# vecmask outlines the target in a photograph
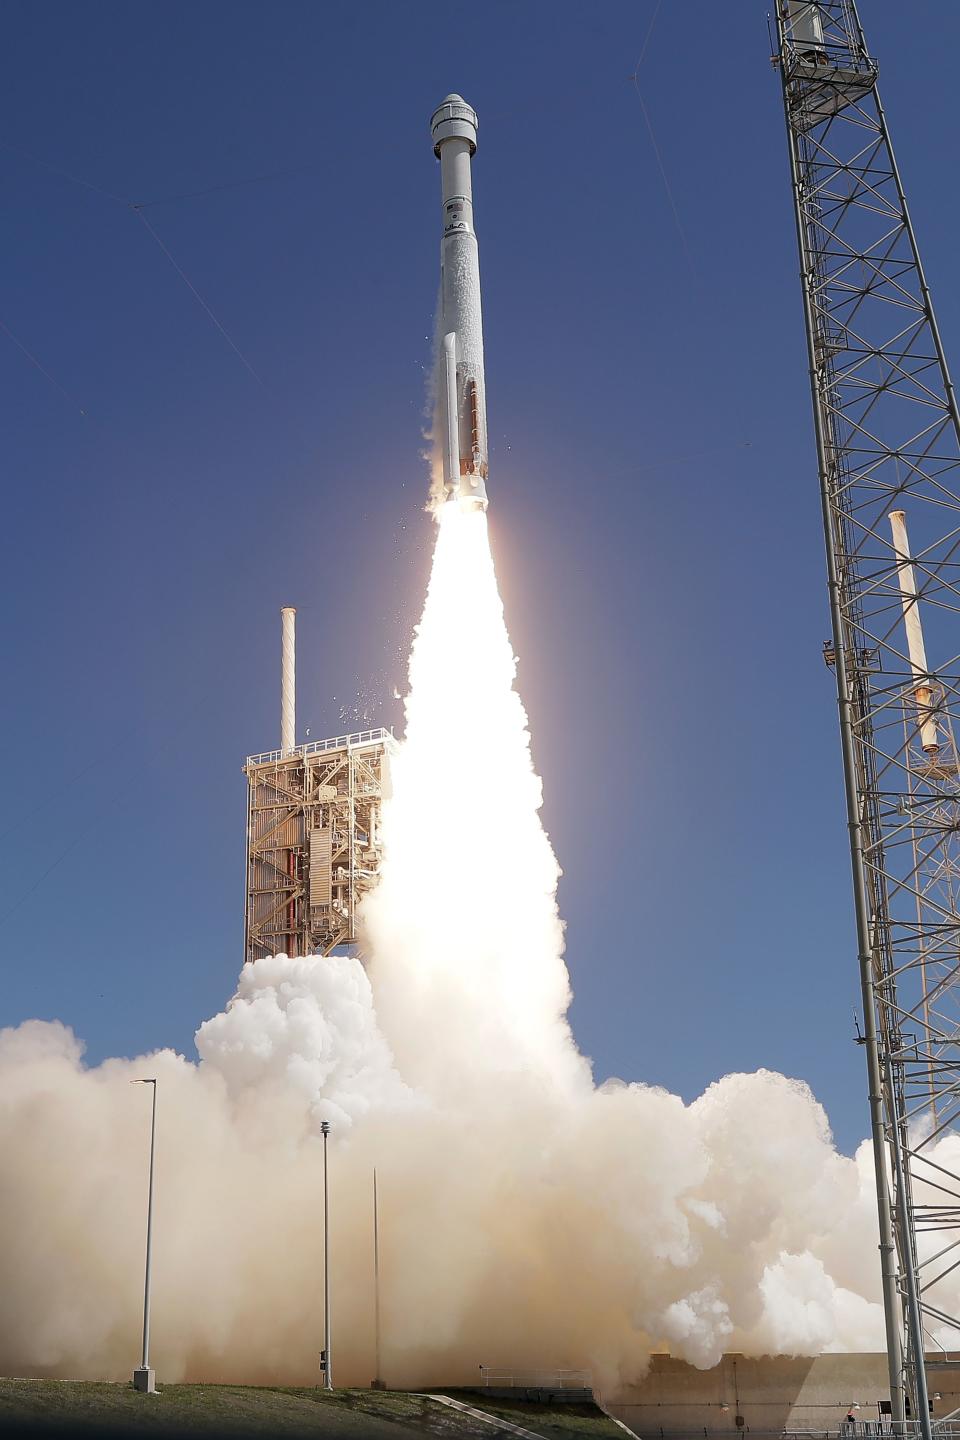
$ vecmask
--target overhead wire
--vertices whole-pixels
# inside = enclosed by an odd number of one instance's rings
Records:
[[[130,207],[142,222],[172,266],[217,329],[254,379],[262,388],[266,388],[262,379],[220,321],[209,305],[185,273],[143,212],[143,208],[132,204]]]
[[[657,0],[648,26],[639,57],[631,77],[634,86],[668,203],[687,263],[692,273],[696,278],[696,269],[664,162],[662,154],[644,97],[639,84],[639,71],[647,52],[662,5],[662,0]]]
[[[29,151],[0,139],[0,148],[19,156],[74,184],[123,206],[138,216],[181,280],[253,378],[261,388],[266,388],[261,377],[178,262],[168,247],[143,213],[145,208],[187,199],[198,198],[203,195],[280,178],[282,175],[312,168],[308,166],[292,167],[286,171],[277,171],[215,186],[196,192],[189,192],[145,202],[135,202],[59,166],[54,165]],[[29,360],[73,403],[78,403],[1,321],[0,325]],[[87,414],[81,406],[81,414]]]
[[[0,914],[0,924],[3,924],[15,914],[20,908],[39,888],[43,882],[81,842],[89,838],[107,820],[107,813],[102,813],[97,819],[84,829],[80,830],[30,886],[21,893],[16,901]],[[110,807],[111,811],[120,801],[121,797],[115,797]]]
[[[46,170],[68,180],[77,185],[124,205],[129,204],[129,200],[110,191],[105,188],[76,175],[43,159],[20,147],[0,139],[0,148],[28,160]]]
[[[0,329],[23,354],[28,360],[66,399],[71,405],[76,407],[81,416],[86,417],[86,412],[76,399],[46,368],[37,357],[1,319]]]
[[[645,57],[656,23],[662,4],[662,0],[657,0],[649,22],[648,27],[634,71],[634,75],[636,75]]]
[[[7,829],[0,833],[0,844],[3,844],[17,832],[21,832],[27,823],[49,810],[55,801],[62,801],[65,795],[84,778],[99,766],[103,765],[108,755],[96,757],[79,770],[74,772],[69,780],[61,781],[36,804],[16,818]],[[115,753],[112,746],[110,754]]]

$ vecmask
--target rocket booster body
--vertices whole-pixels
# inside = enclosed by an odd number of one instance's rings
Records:
[[[473,223],[471,161],[476,149],[477,115],[459,95],[449,95],[433,114],[430,129],[441,167],[442,199],[440,369],[437,404],[438,431],[443,445],[443,482],[447,500],[459,500],[464,506],[485,508],[488,462],[481,303],[477,238]]]

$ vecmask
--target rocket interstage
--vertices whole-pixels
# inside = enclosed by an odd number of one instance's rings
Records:
[[[443,482],[447,500],[459,499],[464,506],[487,508],[486,484],[488,457],[478,245],[473,223],[471,160],[476,150],[477,118],[475,111],[457,94],[448,95],[432,116],[431,131],[435,152],[441,164],[442,206],[441,278],[440,297],[441,373],[437,399],[439,430],[443,440]]]

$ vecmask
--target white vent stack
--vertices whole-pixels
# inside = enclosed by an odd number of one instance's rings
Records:
[[[296,747],[295,694],[295,624],[296,608],[284,606],[281,610],[282,632],[281,694],[281,750],[285,755]]]
[[[911,668],[916,684],[915,692],[922,749],[929,754],[937,752],[939,745],[937,725],[933,709],[933,698],[927,662],[913,565],[911,559],[904,510],[890,512],[889,517],[897,561],[898,581]]]

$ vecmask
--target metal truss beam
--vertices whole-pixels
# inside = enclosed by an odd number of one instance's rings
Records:
[[[924,1351],[958,1344],[960,1326],[947,1280],[960,1263],[960,1142],[946,1143],[960,1115],[960,771],[954,735],[960,689],[956,616],[960,609],[960,416],[877,86],[877,67],[868,50],[854,0],[777,0],[777,40],[797,229],[823,516],[833,638],[824,651],[837,683],[858,942],[894,1427],[931,1434]]]
[[[281,951],[291,955],[328,954],[340,946],[356,944],[358,903],[378,878],[380,862],[380,820],[392,735],[377,729],[248,758],[247,890],[245,913],[245,958],[250,961]]]

